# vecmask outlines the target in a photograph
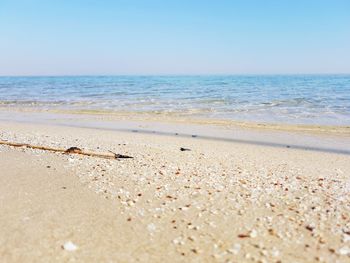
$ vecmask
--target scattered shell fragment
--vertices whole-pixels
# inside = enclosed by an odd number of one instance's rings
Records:
[[[350,255],[350,248],[347,246],[343,246],[345,247],[340,248],[338,252],[339,252],[340,255]]]
[[[249,235],[252,239],[253,238],[257,237],[257,231],[254,229],[250,231]]]
[[[172,242],[174,243],[172,244],[179,245],[183,245],[185,243],[182,237],[179,237],[175,238]]]
[[[65,250],[70,251],[74,251],[78,249],[78,246],[71,242],[72,241],[67,241],[67,242],[63,244],[62,248]]]
[[[343,233],[342,242],[344,242],[345,243],[350,241],[350,235],[344,234]]]
[[[153,232],[157,229],[156,228],[155,224],[151,223],[147,225],[147,228],[149,232]]]
[[[233,254],[236,255],[238,254],[241,248],[241,245],[238,243],[235,244],[230,248],[227,250],[228,252]]]

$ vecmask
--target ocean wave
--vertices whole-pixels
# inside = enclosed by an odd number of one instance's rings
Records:
[[[284,122],[294,122],[295,120],[306,123],[313,123],[322,122],[350,124],[350,76],[346,75],[338,76],[323,76],[209,76],[202,76],[180,77],[173,76],[133,77],[44,77],[20,78],[12,77],[0,78],[0,107],[21,107],[53,109],[108,111],[153,112],[157,114],[170,114],[212,116],[219,118],[276,120]]]

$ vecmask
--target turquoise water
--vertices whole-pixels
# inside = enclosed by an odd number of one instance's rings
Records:
[[[81,110],[93,110],[139,112],[146,112],[160,114],[172,114],[193,117],[204,117],[235,120],[245,120],[263,122],[302,124],[343,125],[350,125],[350,75],[281,75],[275,76],[266,76],[100,76],[78,77],[0,77],[0,108],[19,108]]]

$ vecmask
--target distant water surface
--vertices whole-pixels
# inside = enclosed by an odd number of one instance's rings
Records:
[[[267,75],[265,76],[100,76],[78,77],[0,77],[0,108],[28,108],[50,110],[89,110],[117,112],[144,112],[148,113],[235,120],[241,120],[272,123],[336,125],[350,126],[350,75]]]

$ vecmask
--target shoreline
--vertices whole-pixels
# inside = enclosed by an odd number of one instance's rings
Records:
[[[213,124],[209,122],[193,121],[186,122],[186,119],[168,119],[140,118],[134,115],[113,116],[109,115],[67,114],[47,112],[26,112],[0,111],[0,122],[22,123],[72,127],[133,133],[140,133],[164,136],[172,136],[188,138],[199,138],[209,140],[276,147],[279,148],[288,148],[324,152],[330,152],[350,155],[350,134],[348,134],[347,127],[339,128],[341,132],[323,132],[312,130],[302,130],[274,129],[273,126],[267,126],[257,125],[253,127],[236,125]]]
[[[120,112],[100,110],[85,110],[43,109],[21,108],[6,108],[0,107],[0,118],[4,113],[13,114],[23,113],[26,114],[45,114],[58,115],[77,116],[95,118],[103,120],[113,120],[117,121],[122,120],[126,120],[172,123],[206,125],[228,128],[237,128],[258,130],[297,132],[303,133],[326,134],[333,134],[341,136],[350,136],[350,125],[341,125],[305,124],[269,122],[264,122],[235,120],[220,118],[200,117],[193,114],[193,117],[184,116],[177,113],[164,113],[142,112],[134,112],[120,111]]]

